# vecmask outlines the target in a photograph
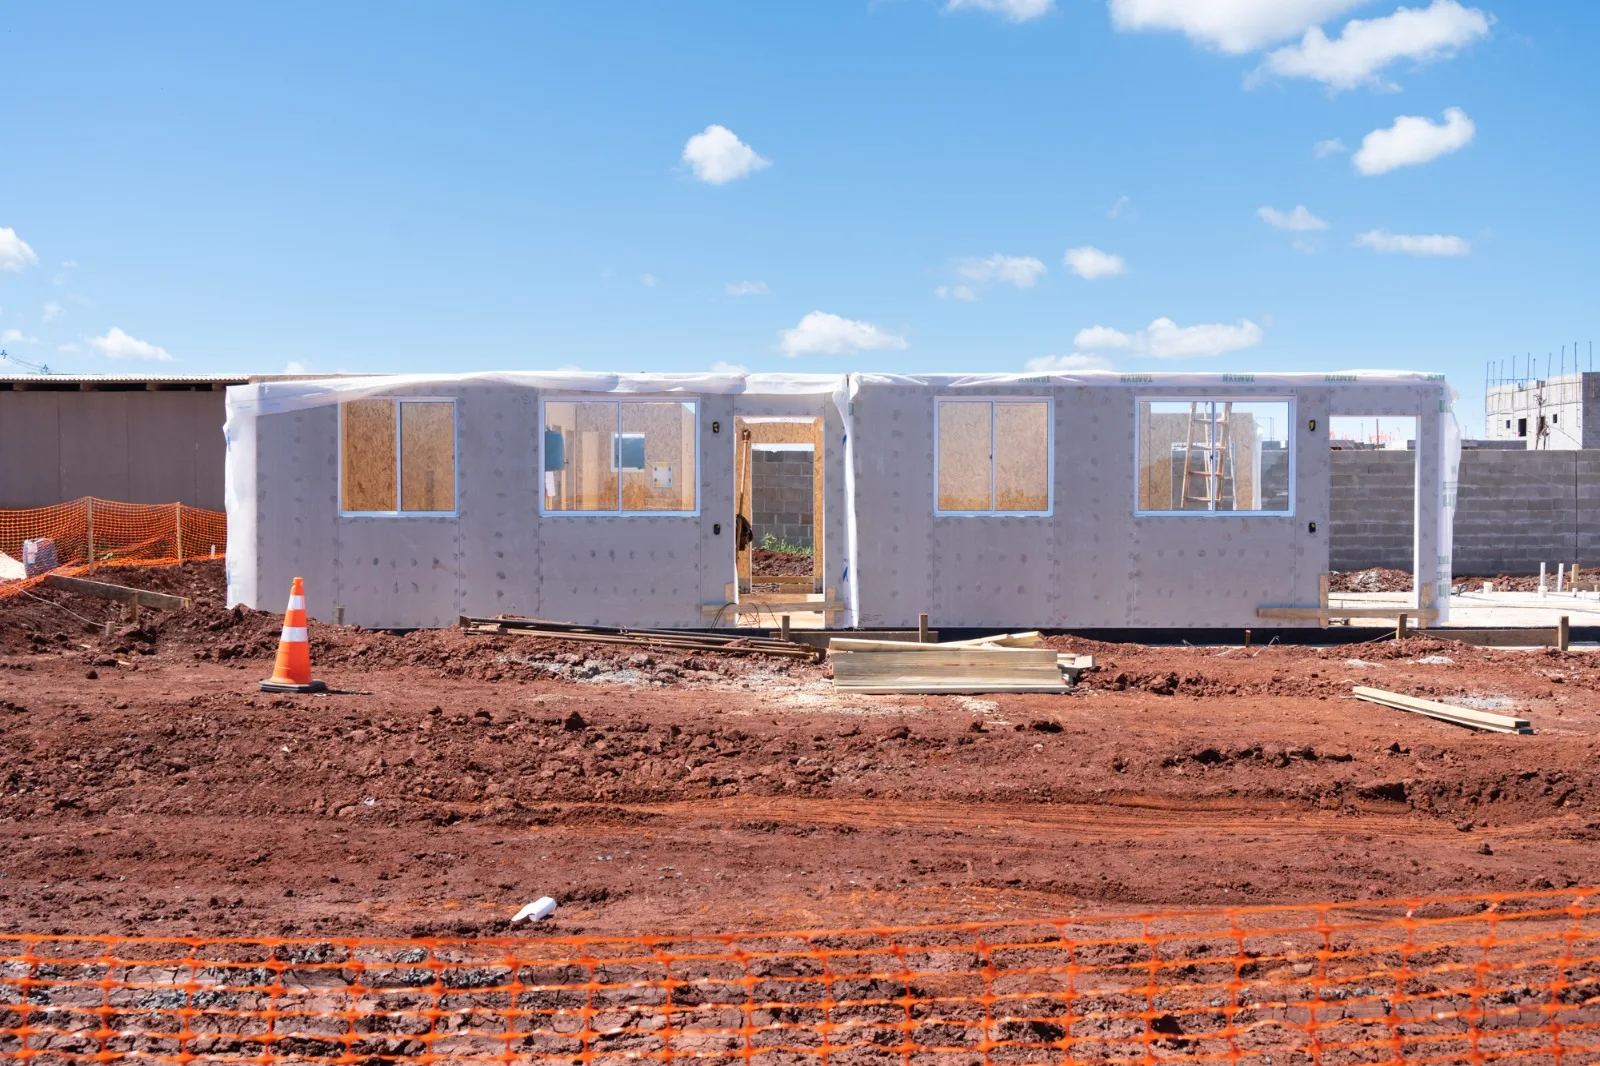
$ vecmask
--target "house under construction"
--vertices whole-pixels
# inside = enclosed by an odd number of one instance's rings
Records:
[[[1416,418],[1416,607],[1445,611],[1458,438],[1447,384],[1436,375],[1396,372],[1260,375],[624,375],[536,372],[348,378],[249,384],[227,390],[229,601],[276,610],[294,576],[305,576],[310,614],[376,628],[445,627],[464,615],[511,614],[587,624],[690,628],[771,622],[781,612],[833,627],[912,627],[926,613],[935,625],[1064,628],[1254,626],[1263,608],[1316,608],[1328,560],[1331,417]],[[751,574],[752,451],[770,446],[813,450],[811,572],[765,580]]]

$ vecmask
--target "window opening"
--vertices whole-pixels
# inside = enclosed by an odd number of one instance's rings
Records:
[[[1041,515],[1051,512],[1051,400],[997,400],[939,399],[936,405],[936,514],[977,515],[996,514]]]

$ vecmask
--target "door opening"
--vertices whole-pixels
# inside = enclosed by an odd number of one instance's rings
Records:
[[[792,628],[823,628],[835,615],[830,603],[834,598],[824,583],[825,562],[822,419],[739,417],[735,419],[736,446],[735,485],[737,548],[734,590],[741,624],[777,625],[783,615],[790,615]]]

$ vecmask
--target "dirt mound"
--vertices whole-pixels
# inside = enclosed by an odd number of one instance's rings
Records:
[[[752,575],[758,577],[783,576],[810,576],[813,572],[813,555],[792,552],[781,552],[755,547],[752,551]]]
[[[1354,593],[1381,592],[1405,592],[1413,590],[1413,575],[1404,571],[1379,567],[1365,570],[1350,572],[1336,572],[1330,575],[1330,591]]]

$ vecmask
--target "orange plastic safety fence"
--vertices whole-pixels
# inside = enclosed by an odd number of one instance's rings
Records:
[[[170,565],[193,559],[223,557],[226,540],[226,514],[179,504],[128,504],[88,497],[57,505],[35,509],[0,511],[0,551],[8,556],[11,577],[21,568],[22,579],[4,580],[9,575],[0,573],[0,599],[38,583],[46,573],[82,574],[110,567]]]
[[[689,1062],[733,1066],[1051,1066],[1168,1061],[1288,1064],[1521,1062],[1569,1066],[1600,1061],[1600,912],[1593,889],[1518,895],[836,931],[549,939],[220,939],[0,935],[0,1059],[39,1062],[482,1062],[604,1064]]]

